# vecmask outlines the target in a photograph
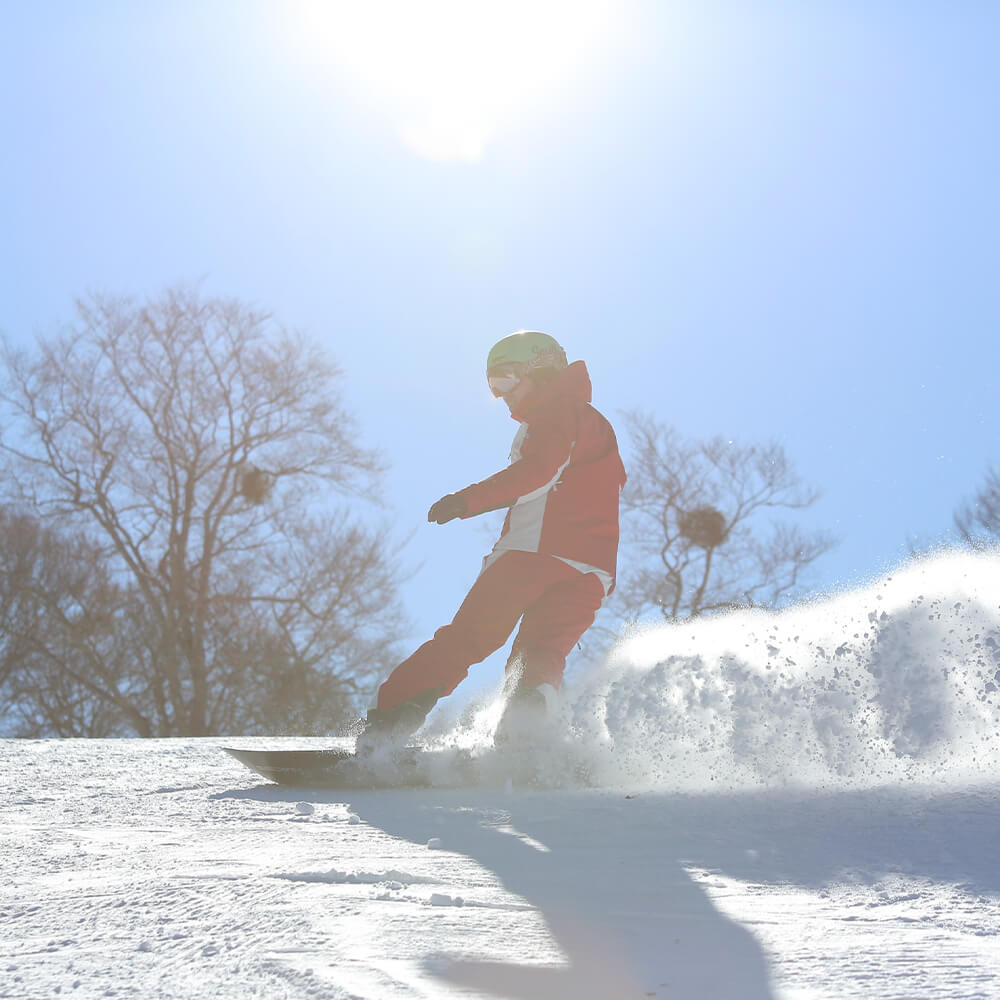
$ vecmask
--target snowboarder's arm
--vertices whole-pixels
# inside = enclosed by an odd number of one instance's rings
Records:
[[[488,478],[461,491],[457,495],[465,499],[467,508],[464,517],[471,517],[490,510],[508,507],[521,497],[552,482],[568,460],[573,446],[572,428],[565,414],[562,419],[547,421],[539,426],[532,425],[522,443],[519,458],[505,469]]]

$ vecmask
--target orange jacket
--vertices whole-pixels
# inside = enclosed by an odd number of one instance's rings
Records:
[[[511,463],[506,469],[459,492],[467,503],[466,517],[509,505],[502,533],[484,565],[488,565],[506,550],[533,551],[555,556],[585,572],[597,572],[609,593],[614,584],[619,536],[619,495],[627,479],[612,426],[590,403],[593,388],[584,362],[576,361],[528,396],[512,416],[521,423],[511,449]]]

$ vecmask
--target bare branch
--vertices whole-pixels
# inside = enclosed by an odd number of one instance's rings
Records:
[[[624,553],[616,601],[624,616],[633,619],[653,610],[667,620],[683,619],[745,603],[774,605],[799,594],[804,570],[836,544],[826,533],[805,534],[782,521],[773,520],[774,515],[809,508],[820,494],[802,483],[780,445],[742,446],[720,437],[704,441],[684,440],[677,431],[642,412],[625,415],[631,450],[627,462],[630,478],[622,499]],[[718,537],[699,538],[688,526],[699,520],[691,514],[705,512]]]

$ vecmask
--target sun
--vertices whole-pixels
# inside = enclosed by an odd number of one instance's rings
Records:
[[[392,122],[405,146],[429,160],[478,162],[498,131],[520,116],[533,114],[554,103],[602,39],[612,15],[610,0],[506,0],[489,3],[472,0],[361,0],[326,3],[316,0],[302,6],[303,43],[320,47],[332,67]]]

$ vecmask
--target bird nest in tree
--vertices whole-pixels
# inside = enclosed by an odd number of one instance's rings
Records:
[[[239,476],[237,484],[237,493],[251,503],[260,504],[266,501],[270,493],[272,485],[272,477],[266,472],[252,465],[248,465],[244,468]]]
[[[710,549],[719,546],[724,542],[728,534],[728,529],[724,515],[716,509],[709,506],[701,506],[688,511],[681,511],[678,516],[678,526],[681,536],[700,548]]]

